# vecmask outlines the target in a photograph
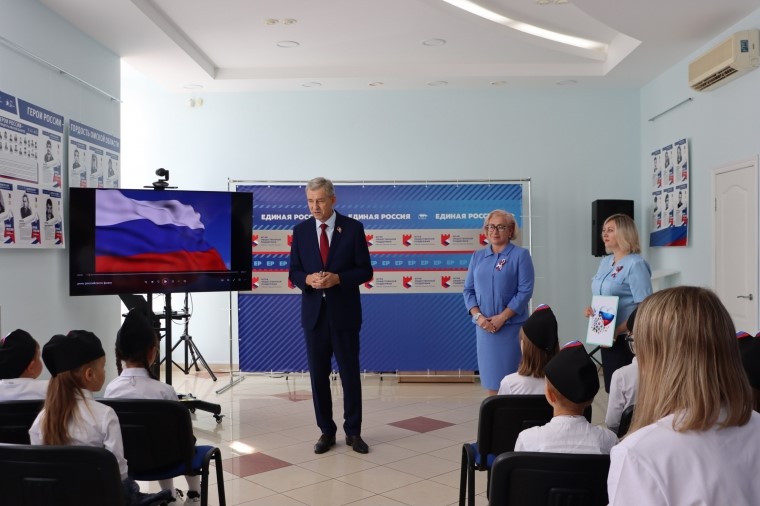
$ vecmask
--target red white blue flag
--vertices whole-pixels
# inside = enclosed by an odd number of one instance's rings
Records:
[[[205,229],[201,215],[191,206],[176,200],[143,201],[128,198],[118,190],[97,192],[96,197],[96,231],[95,235],[96,263],[96,272],[147,272],[222,271],[228,270],[220,253],[205,240]]]

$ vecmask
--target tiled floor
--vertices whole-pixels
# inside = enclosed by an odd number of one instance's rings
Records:
[[[175,369],[172,382],[179,393],[191,393],[200,399],[220,404],[224,418],[218,424],[210,413],[197,411],[194,416],[194,430],[199,443],[216,445],[222,450],[227,502],[229,506],[336,506],[349,504],[353,506],[433,506],[458,504],[459,476],[462,444],[476,439],[478,408],[485,393],[478,383],[400,383],[394,375],[367,375],[363,377],[363,396],[364,416],[362,436],[370,446],[370,454],[361,455],[347,448],[339,428],[337,445],[325,454],[315,455],[312,447],[319,435],[314,419],[308,375],[298,374],[284,376],[246,375],[245,380],[220,395],[214,392],[229,383],[229,375],[220,374],[217,382],[212,382],[204,372],[186,375]],[[593,406],[593,423],[602,423],[607,400],[602,389]],[[333,391],[334,409],[339,427],[342,414],[342,394],[339,382],[335,381]],[[485,474],[476,476],[477,505],[485,505]],[[218,505],[216,479],[212,472],[209,491],[210,504]],[[157,490],[157,483],[141,483],[142,489]],[[174,480],[176,488],[187,488],[183,477]]]

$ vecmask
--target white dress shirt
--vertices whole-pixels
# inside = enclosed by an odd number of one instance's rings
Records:
[[[336,214],[334,210],[330,217],[323,223],[327,225],[325,231],[328,237],[328,247],[332,240],[333,234],[335,230]],[[316,220],[316,226],[318,241],[321,240],[321,226],[323,222]]]
[[[615,371],[611,377],[607,411],[605,421],[608,428],[614,431],[617,431],[623,411],[629,406],[635,404],[638,385],[638,366],[636,357],[634,357],[632,363]]]
[[[48,385],[48,380],[40,380],[28,378],[14,378],[8,379],[0,380],[0,402],[4,401],[25,400],[44,400],[46,396]]]
[[[591,454],[609,454],[611,449],[618,441],[617,435],[604,427],[591,425],[582,414],[577,416],[555,416],[544,426],[528,428],[519,434],[515,445],[515,451],[551,452],[562,453]]]
[[[672,427],[673,415],[668,416],[629,435],[612,450],[608,484],[609,504],[613,506],[630,505],[757,506],[760,502],[760,414],[753,412],[750,422],[740,427],[719,428],[715,427],[705,431],[676,432]]]
[[[112,408],[94,400],[91,391],[82,391],[82,396],[77,399],[77,405],[67,427],[70,438],[70,445],[76,445],[105,448],[115,455],[119,468],[122,480],[127,478],[128,471],[127,462],[124,457],[122,437],[119,421],[115,412]],[[44,445],[41,430],[41,420],[47,410],[43,409],[37,417],[29,431],[31,444],[36,445]]]
[[[153,399],[178,400],[178,395],[172,386],[156,380],[150,377],[146,369],[140,367],[138,368],[125,368],[119,377],[113,379],[107,386],[104,393],[104,398],[148,399]]]
[[[498,395],[543,395],[545,392],[545,378],[540,378],[525,376],[519,374],[515,372],[504,377],[500,383]]]

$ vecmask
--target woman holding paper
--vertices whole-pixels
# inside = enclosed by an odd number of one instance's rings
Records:
[[[601,351],[605,384],[605,390],[609,392],[610,380],[614,371],[632,362],[633,356],[624,338],[626,331],[626,321],[637,305],[652,293],[651,270],[648,264],[640,254],[640,246],[638,233],[635,223],[629,216],[622,214],[614,214],[605,220],[602,230],[602,238],[608,255],[602,258],[598,271],[592,279],[592,295],[619,296],[618,303],[615,336],[612,347],[603,347]],[[594,313],[590,306],[585,309],[585,316],[590,318]]]
[[[510,242],[517,235],[517,227],[514,215],[502,210],[493,210],[485,217],[484,226],[489,245],[474,253],[470,262],[463,291],[465,304],[475,326],[478,366],[482,386],[488,390],[489,395],[496,395],[501,381],[506,375],[517,371],[521,356],[519,341],[519,329],[529,316],[528,303],[532,295],[534,283],[534,270],[529,251]]]

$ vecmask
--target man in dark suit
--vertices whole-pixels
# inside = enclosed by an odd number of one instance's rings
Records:
[[[331,358],[334,354],[339,369],[344,395],[344,429],[347,444],[360,453],[368,453],[368,446],[361,438],[362,409],[359,358],[359,334],[362,318],[359,286],[373,277],[373,271],[363,226],[360,222],[333,211],[336,198],[332,181],[320,177],[309,181],[306,188],[307,201],[312,217],[294,227],[291,250],[289,279],[302,290],[301,309],[301,320],[304,331],[316,419],[322,434],[314,447],[315,453],[322,454],[334,445],[337,428],[332,415],[332,403],[330,383]]]

